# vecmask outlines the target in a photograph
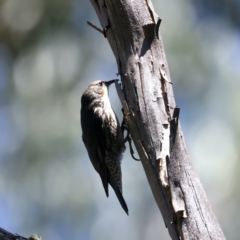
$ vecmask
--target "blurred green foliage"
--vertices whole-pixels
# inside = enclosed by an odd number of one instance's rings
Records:
[[[112,79],[117,71],[116,62],[106,40],[97,32],[86,25],[86,20],[99,25],[94,11],[89,1],[77,0],[68,1],[60,0],[1,0],[0,5],[0,185],[0,226],[5,229],[26,236],[36,233],[46,239],[82,239],[86,240],[113,239],[143,240],[148,239],[170,239],[155,203],[145,177],[141,164],[132,160],[127,150],[123,160],[123,191],[130,210],[129,218],[123,212],[113,192],[106,198],[98,175],[91,165],[81,139],[81,131],[79,120],[80,96],[88,84],[95,79]],[[201,1],[201,13],[190,1],[158,1],[153,1],[156,11],[162,19],[161,30],[163,36],[177,103],[181,110],[180,117],[190,152],[204,186],[227,239],[240,239],[238,228],[240,223],[238,219],[240,195],[239,186],[239,130],[240,114],[239,109],[240,61],[239,25],[231,23],[236,22],[236,14],[226,16],[212,5],[211,12]],[[121,119],[120,104],[113,87],[109,91],[113,106]]]

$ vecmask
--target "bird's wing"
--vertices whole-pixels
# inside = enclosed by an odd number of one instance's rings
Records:
[[[103,135],[102,124],[103,126],[102,118],[98,117],[92,113],[89,114],[89,113],[82,109],[81,113],[82,137],[83,141],[88,152],[89,157],[94,167],[94,168],[99,174],[101,178],[104,189],[107,197],[108,197],[108,174],[107,167],[105,161],[105,136]]]
[[[102,119],[93,114],[89,114],[81,110],[81,119],[82,131],[83,135],[82,137],[90,159],[95,169],[99,174],[101,178],[104,189],[107,196],[109,195],[108,190],[108,183],[111,185],[121,205],[128,215],[128,208],[125,201],[119,188],[110,171],[109,170],[105,160],[106,158],[106,153],[109,149],[111,152],[112,136],[105,125],[106,124]]]
[[[97,145],[98,155],[100,163],[100,170],[99,174],[101,178],[104,189],[107,196],[107,197],[109,196],[108,189],[108,181],[109,183],[108,176],[108,171],[107,166],[105,160],[106,150],[105,152],[106,146],[104,132],[101,127],[99,132],[97,136]]]

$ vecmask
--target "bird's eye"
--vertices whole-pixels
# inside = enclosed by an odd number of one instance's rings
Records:
[[[104,84],[104,82],[102,81],[98,84],[101,86],[105,85]]]

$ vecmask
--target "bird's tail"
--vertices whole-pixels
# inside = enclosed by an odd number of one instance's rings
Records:
[[[116,195],[122,207],[128,216],[128,208],[126,203],[123,197],[121,190],[119,188],[111,175],[111,173],[109,173],[109,182],[115,192]]]

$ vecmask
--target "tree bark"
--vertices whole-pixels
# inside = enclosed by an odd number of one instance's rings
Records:
[[[204,190],[189,155],[179,121],[179,110],[176,106],[169,71],[162,40],[159,30],[161,20],[155,12],[150,0],[90,0],[97,14],[103,30],[104,35],[108,40],[117,61],[119,74],[121,78],[122,85],[116,84],[117,89],[125,114],[125,118],[145,171],[156,202],[161,212],[167,228],[172,239],[225,239],[224,235],[212,210]]]

